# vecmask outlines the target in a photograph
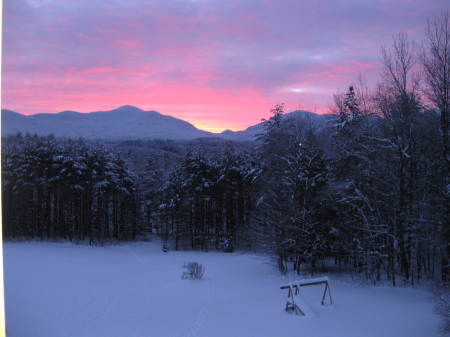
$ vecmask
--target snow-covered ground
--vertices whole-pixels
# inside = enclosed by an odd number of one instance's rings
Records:
[[[294,279],[279,275],[266,257],[249,254],[204,252],[161,252],[159,243],[144,242],[115,246],[95,247],[58,243],[4,243],[6,313],[8,337],[146,337],[150,336],[161,337],[288,337],[292,336],[319,337],[430,337],[438,336],[439,317],[433,314],[431,296],[428,292],[411,288],[365,287],[331,278],[331,289],[334,302],[333,306],[320,306],[322,286],[303,287],[303,302],[307,304],[307,316],[297,316],[283,312],[287,294],[278,287]],[[205,279],[200,281],[184,280],[180,278],[184,261],[194,261],[204,264],[206,268]]]

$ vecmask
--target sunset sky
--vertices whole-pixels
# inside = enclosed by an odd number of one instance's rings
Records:
[[[377,80],[381,45],[390,43],[393,34],[405,30],[414,40],[422,37],[426,21],[448,7],[448,0],[345,0],[339,1],[315,0],[144,0],[4,0],[2,107],[26,114],[72,110],[83,112],[112,109],[122,105],[133,105],[146,110],[154,110],[186,120],[204,130],[219,131],[224,129],[241,130],[269,116],[269,110],[275,103],[286,102],[288,110],[299,109],[326,113],[334,93],[352,83],[362,73],[370,84]]]

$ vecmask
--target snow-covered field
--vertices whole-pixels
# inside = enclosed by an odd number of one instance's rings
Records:
[[[332,306],[320,306],[322,286],[303,287],[303,301],[308,304],[308,315],[304,317],[285,313],[286,292],[279,289],[280,285],[287,283],[293,279],[279,275],[266,257],[248,254],[204,252],[161,252],[159,243],[142,242],[119,246],[95,247],[58,243],[4,243],[7,331],[9,337],[146,337],[150,336],[161,337],[288,337],[292,336],[321,337],[438,337],[439,318],[432,311],[431,295],[423,290],[400,288],[360,286],[331,278],[331,288],[334,302]],[[181,280],[183,261],[198,261],[206,266],[204,281]]]

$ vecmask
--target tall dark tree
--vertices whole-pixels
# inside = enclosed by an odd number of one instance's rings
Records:
[[[450,246],[448,243],[450,240],[450,169],[449,134],[450,92],[450,16],[448,10],[432,20],[428,22],[426,29],[426,46],[422,56],[422,63],[425,71],[426,95],[436,109],[440,111],[441,145],[441,151],[442,155],[441,162],[441,205],[442,222],[440,231],[442,234],[441,248],[442,254],[442,281],[450,283]]]

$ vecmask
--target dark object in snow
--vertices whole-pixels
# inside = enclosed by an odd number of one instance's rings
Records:
[[[222,238],[220,242],[220,245],[223,251],[223,252],[230,253],[234,251],[233,242],[231,237],[224,237],[226,238]]]
[[[203,276],[205,271],[205,267],[202,265],[196,262],[189,262],[186,264],[185,262],[183,265],[184,270],[181,278],[184,279],[198,280],[202,279]]]
[[[300,287],[305,286],[325,284],[324,292],[322,298],[321,304],[324,305],[327,291],[328,291],[330,302],[332,305],[331,291],[328,277],[320,277],[322,278],[304,279],[300,280],[284,286],[281,286],[280,289],[288,289],[288,299],[285,308],[285,312],[293,312],[296,314],[300,314],[305,316],[305,314],[295,302],[294,297],[299,295],[300,291]]]
[[[162,247],[162,251],[164,252],[168,252],[168,250],[169,250],[166,242],[164,242]]]

